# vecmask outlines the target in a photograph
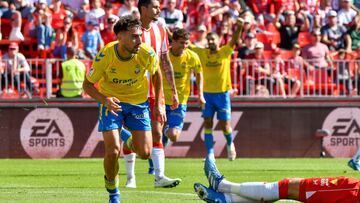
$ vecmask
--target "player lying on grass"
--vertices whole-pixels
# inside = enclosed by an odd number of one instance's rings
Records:
[[[290,178],[281,180],[277,182],[265,183],[267,182],[254,182],[234,183],[227,180],[225,178],[218,170],[215,164],[214,159],[208,156],[205,162],[204,170],[209,182],[209,188],[199,183],[195,183],[194,186],[195,191],[201,199],[207,202],[221,203],[262,202],[271,202],[283,199],[290,199],[308,203],[333,203],[337,202],[346,203],[356,203],[360,202],[360,182],[359,180],[347,177],[334,177],[312,178]]]

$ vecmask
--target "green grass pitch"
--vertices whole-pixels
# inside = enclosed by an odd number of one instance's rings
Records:
[[[44,160],[0,159],[0,202],[24,202],[28,203],[49,202],[53,203],[62,202],[66,203],[85,202],[107,202],[107,194],[103,186],[103,176],[102,159],[78,159]],[[225,159],[218,159],[217,164],[219,169],[229,180],[237,182],[250,181],[276,181],[285,177],[313,177],[336,176],[348,176],[356,178],[360,178],[360,173],[352,170],[346,166],[347,159],[320,159],[316,158],[312,159],[257,159],[238,159],[232,162]],[[166,159],[166,174],[170,177],[177,177],[182,178],[183,182],[177,187],[168,189],[159,188],[155,189],[153,185],[153,176],[146,174],[148,165],[147,161],[137,160],[136,165],[137,185],[138,189],[126,189],[124,186],[126,180],[124,163],[122,159],[120,161],[120,186],[122,202],[127,203],[173,203],[201,202],[193,191],[193,185],[196,181],[208,185],[203,172],[203,163],[202,159]],[[292,202],[290,201],[280,201],[283,202]]]

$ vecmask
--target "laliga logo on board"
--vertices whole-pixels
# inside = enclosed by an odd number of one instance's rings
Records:
[[[74,133],[73,127],[70,119],[64,112],[57,108],[39,108],[30,112],[26,117],[23,122],[21,126],[20,137],[21,143],[25,151],[30,157],[35,158],[61,158],[65,156],[70,149],[72,145],[73,141]]]
[[[354,155],[360,145],[360,108],[335,108],[326,118],[323,124],[322,129],[327,130],[330,132],[329,136],[325,137],[323,141],[323,146],[330,155],[334,157],[350,157]]]

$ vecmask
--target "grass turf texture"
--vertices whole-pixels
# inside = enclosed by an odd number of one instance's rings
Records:
[[[73,159],[51,160],[32,160],[0,159],[0,202],[37,202],[64,202],[68,203],[79,202],[107,202],[107,194],[104,188],[102,159]],[[360,178],[359,172],[354,171],[347,167],[347,163],[348,159],[238,159],[232,162],[225,159],[218,159],[217,164],[220,171],[225,175],[227,179],[235,182],[254,181],[277,181],[285,177],[313,177],[336,176],[348,176],[356,178]],[[193,183],[200,182],[206,185],[208,184],[203,172],[203,163],[202,159],[166,159],[166,174],[170,177],[177,177],[182,178],[183,182],[177,187],[168,189],[158,188],[154,188],[153,176],[146,173],[148,168],[148,161],[137,160],[136,165],[137,185],[137,189],[128,189],[124,188],[126,177],[124,172],[125,168],[122,158],[120,161],[120,186],[122,202],[127,203],[144,203],[177,202],[181,203],[190,202],[201,202],[193,190]],[[279,201],[282,202],[292,202],[290,201]]]

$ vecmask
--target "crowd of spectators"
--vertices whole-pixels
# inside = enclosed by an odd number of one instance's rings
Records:
[[[162,11],[158,23],[166,25],[169,37],[175,28],[185,28],[191,32],[191,42],[197,46],[202,47],[207,47],[206,32],[215,32],[219,35],[221,45],[228,43],[235,28],[236,19],[240,17],[244,19],[243,33],[239,38],[234,58],[241,60],[258,60],[254,63],[249,61],[246,66],[252,68],[252,75],[245,75],[240,69],[245,65],[240,62],[235,64],[238,77],[243,77],[247,87],[243,90],[250,94],[255,88],[249,89],[251,84],[267,86],[271,94],[273,84],[277,86],[279,95],[286,97],[285,87],[287,83],[291,90],[288,95],[299,95],[299,78],[291,78],[282,70],[286,60],[292,59],[292,67],[305,67],[307,72],[319,69],[325,69],[329,73],[340,65],[334,65],[333,60],[341,53],[347,54],[346,59],[357,59],[357,53],[360,48],[360,0],[343,0],[161,0]],[[0,10],[1,22],[10,22],[6,25],[2,24],[1,28],[3,39],[22,41],[32,39],[36,42],[36,50],[46,51],[50,57],[67,59],[67,47],[75,48],[79,59],[93,59],[98,50],[105,44],[115,39],[111,28],[119,17],[129,14],[139,16],[136,0],[0,0]],[[359,73],[355,72],[348,73],[347,81],[341,81],[345,84],[347,92],[357,89],[358,84],[353,85],[350,79]],[[36,53],[24,54],[28,57],[37,57]],[[3,29],[8,25],[12,26],[10,30]],[[271,62],[265,62],[269,58],[275,59]]]

